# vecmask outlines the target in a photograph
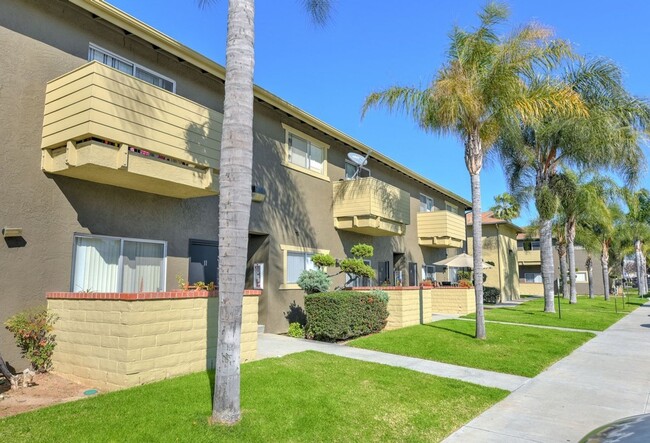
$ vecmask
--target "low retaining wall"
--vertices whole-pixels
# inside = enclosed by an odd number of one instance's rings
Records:
[[[47,293],[48,309],[59,318],[55,325],[57,344],[53,357],[54,371],[68,377],[105,389],[113,389],[137,385],[183,374],[214,368],[216,355],[216,342],[219,299],[216,291],[174,291],[153,293]],[[244,291],[241,339],[241,362],[256,359],[257,346],[258,297],[261,291]]]
[[[544,296],[544,289],[542,283],[531,283],[519,282],[520,292],[519,290],[521,296],[526,296],[530,295],[535,296]]]
[[[433,313],[452,314],[460,314],[465,315],[476,311],[475,291],[474,288],[442,287],[430,288],[431,296],[431,310]]]
[[[389,295],[389,301],[387,307],[389,314],[385,330],[391,330],[414,325],[420,324],[420,310],[419,287],[404,287],[397,286],[393,287],[367,287],[353,288],[358,291],[367,291],[375,289],[386,291]],[[423,291],[423,317],[425,324],[431,321],[431,294],[427,287]]]

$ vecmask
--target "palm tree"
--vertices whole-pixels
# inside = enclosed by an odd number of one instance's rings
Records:
[[[526,79],[538,65],[552,67],[570,53],[568,45],[561,41],[554,41],[550,30],[536,24],[525,25],[506,38],[497,36],[495,28],[509,17],[507,8],[504,4],[488,3],[479,14],[480,25],[471,32],[456,28],[451,31],[447,61],[439,70],[430,86],[424,88],[396,86],[368,95],[363,107],[363,115],[371,108],[385,107],[392,111],[401,111],[414,119],[424,130],[443,134],[452,133],[458,136],[464,146],[466,166],[470,176],[472,194],[474,261],[474,275],[483,275],[480,175],[485,154],[493,145],[506,121],[510,119],[528,120],[554,107],[573,107],[580,104],[574,93],[566,88],[556,88],[552,85],[539,83],[535,89],[527,87]],[[478,278],[475,283],[476,313],[476,338],[485,339],[485,328],[483,310],[483,282]]]
[[[626,245],[628,250],[633,249],[635,257],[639,295],[644,297],[648,292],[646,267],[644,250],[650,239],[650,193],[647,189],[642,189],[635,192],[626,190],[624,194],[624,200],[628,209],[624,222],[621,226],[621,237],[624,248]]]
[[[494,197],[495,205],[489,209],[491,210],[495,218],[510,221],[520,216],[520,204],[516,197],[506,192]]]
[[[563,294],[563,298],[570,299],[570,287],[567,281],[568,268],[567,255],[566,223],[566,221],[563,214],[557,214],[559,215],[552,220],[552,230],[559,261],[560,277],[558,291]]]
[[[226,72],[219,183],[220,190],[219,205],[219,307],[215,386],[211,422],[216,423],[232,424],[240,421],[240,344],[242,309],[248,242],[248,231],[251,203],[253,144],[253,122],[254,24],[255,0],[229,0],[226,51]],[[322,24],[329,14],[330,0],[302,0],[316,22]],[[208,0],[199,0],[199,7],[213,2]]]
[[[565,169],[604,168],[620,173],[628,183],[633,183],[643,162],[643,154],[639,145],[642,133],[650,121],[650,108],[646,102],[629,94],[623,87],[621,73],[617,66],[608,60],[597,59],[570,65],[561,80],[580,96],[589,111],[583,114],[561,115],[554,111],[533,122],[521,122],[506,129],[498,144],[500,157],[511,188],[517,189],[523,186],[534,186],[535,203],[540,219],[540,240],[545,301],[545,312],[554,312],[552,237],[552,219],[556,212],[558,201],[556,176],[563,165]]]

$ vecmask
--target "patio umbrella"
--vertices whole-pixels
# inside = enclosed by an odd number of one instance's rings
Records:
[[[465,253],[457,255],[434,263],[434,265],[439,266],[455,267],[464,268],[473,268],[473,257]],[[483,268],[486,269],[492,268],[493,266],[483,262]]]

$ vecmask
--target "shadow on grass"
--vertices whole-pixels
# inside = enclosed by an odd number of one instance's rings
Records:
[[[474,334],[470,334],[452,329],[439,326],[434,323],[430,323],[423,325],[424,326],[447,331],[454,333],[472,338],[474,338]]]

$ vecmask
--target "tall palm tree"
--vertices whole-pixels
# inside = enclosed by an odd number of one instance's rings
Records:
[[[617,66],[608,60],[596,59],[570,65],[560,80],[580,96],[588,111],[582,114],[560,115],[554,111],[533,122],[521,122],[508,128],[498,142],[499,152],[509,185],[513,190],[525,185],[535,187],[535,203],[540,219],[540,240],[545,301],[545,312],[554,312],[552,237],[552,219],[557,210],[556,177],[563,165],[566,169],[603,168],[620,173],[629,184],[637,178],[644,155],[639,145],[642,134],[650,121],[650,109],[648,103],[629,94],[623,86],[621,73]]]
[[[506,192],[494,197],[495,205],[490,208],[495,218],[509,221],[519,217],[521,205],[515,196]]]
[[[633,249],[637,271],[637,277],[639,292],[639,296],[644,296],[648,293],[647,278],[645,259],[645,250],[650,239],[650,192],[644,188],[636,192],[626,190],[624,194],[624,200],[628,209],[625,220],[620,229],[623,246],[627,246],[627,250]]]
[[[248,229],[250,217],[253,149],[253,122],[254,24],[255,0],[229,0],[226,48],[226,72],[219,182],[219,308],[215,386],[211,422],[216,423],[232,424],[240,421],[240,342],[243,298],[248,242]],[[330,8],[330,0],[301,0],[317,23],[323,23],[327,18]],[[199,6],[206,6],[211,0],[199,0]]]
[[[494,29],[508,18],[508,9],[504,4],[488,3],[479,14],[480,25],[470,32],[455,27],[451,32],[447,60],[437,73],[431,84],[425,88],[395,86],[369,95],[363,105],[363,115],[370,108],[381,107],[403,112],[414,119],[424,130],[443,134],[452,133],[458,136],[464,146],[466,166],[470,175],[473,217],[474,275],[483,275],[480,174],[486,152],[493,146],[506,120],[517,119],[526,121],[554,107],[562,108],[580,106],[580,101],[570,89],[554,87],[547,83],[538,83],[534,89],[528,87],[526,80],[538,65],[552,67],[571,52],[568,45],[561,41],[552,40],[552,32],[547,28],[534,24],[525,25],[507,37],[499,37]],[[475,280],[476,315],[476,338],[485,339],[485,328],[483,310],[483,283],[481,279]]]

